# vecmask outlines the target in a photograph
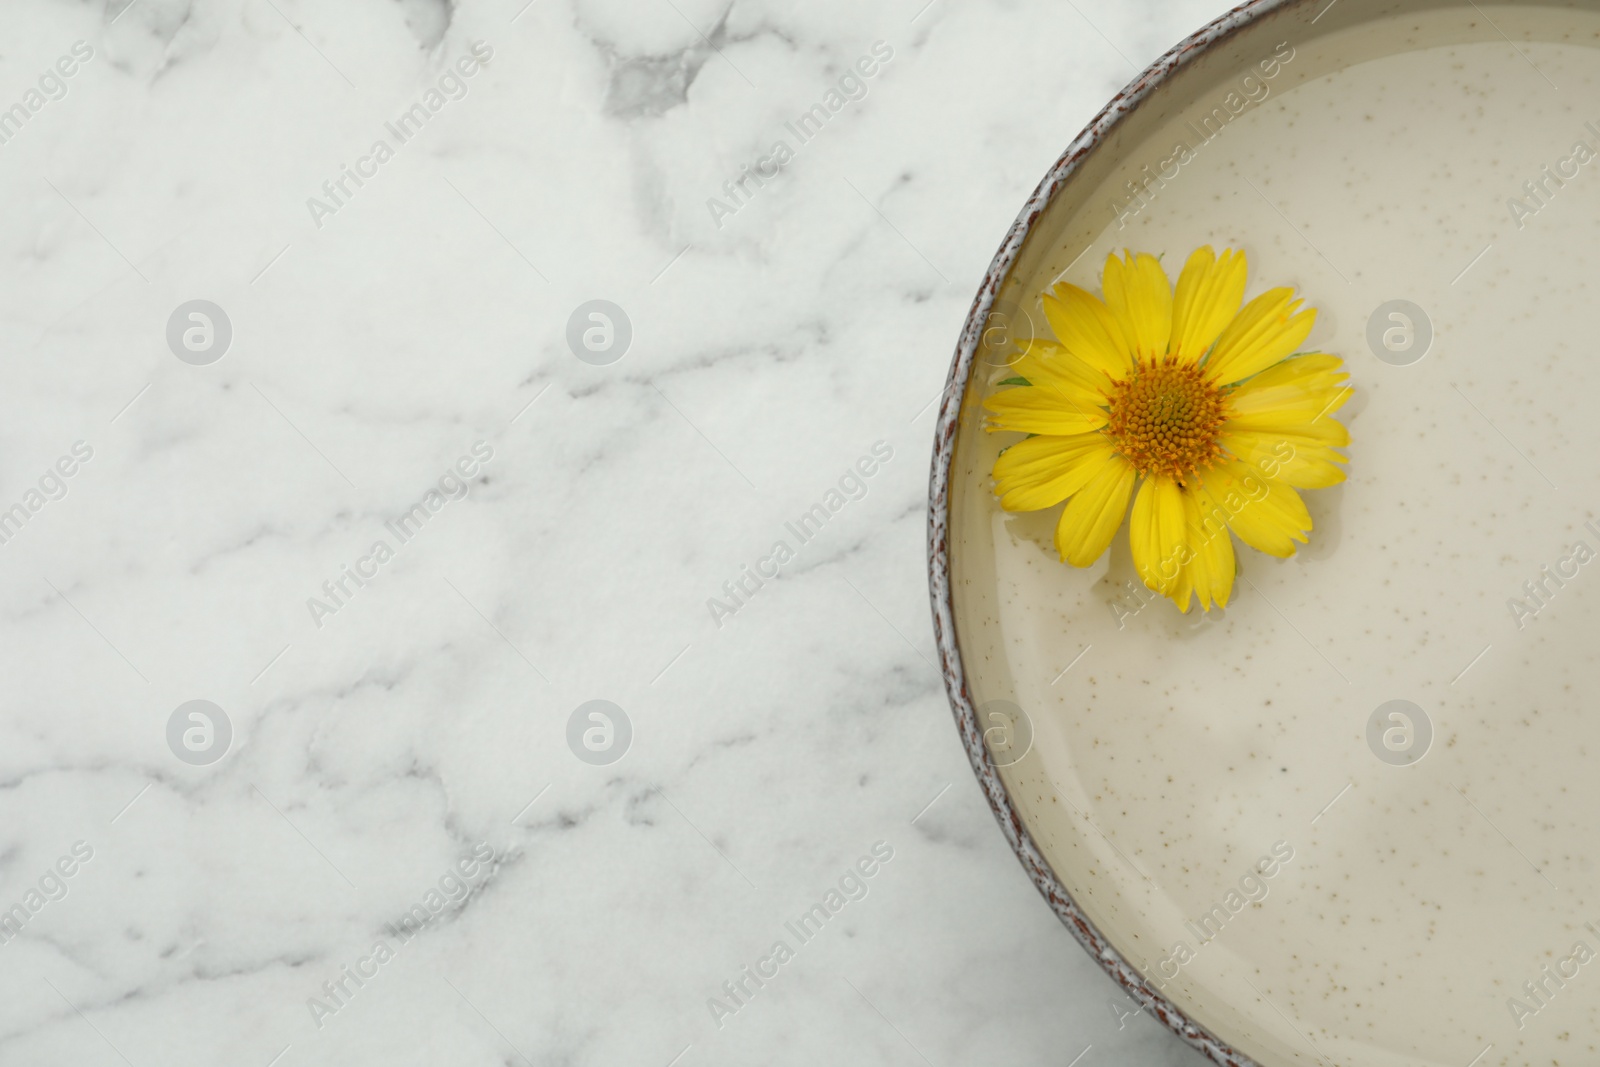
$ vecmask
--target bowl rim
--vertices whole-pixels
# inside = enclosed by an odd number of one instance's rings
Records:
[[[1262,1067],[1202,1026],[1149,983],[1096,928],[1055,874],[1016,811],[989,752],[969,693],[954,620],[948,537],[950,492],[957,428],[978,351],[995,298],[1033,228],[1057,193],[1122,120],[1175,72],[1265,15],[1328,0],[1248,0],[1200,29],[1161,56],[1116,95],[1065,150],[1025,202],[985,274],[962,329],[942,395],[936,426],[929,487],[928,556],[933,622],[940,669],[960,737],[979,784],[1003,832],[1024,869],[1062,923],[1111,978],[1183,1040],[1222,1067]]]

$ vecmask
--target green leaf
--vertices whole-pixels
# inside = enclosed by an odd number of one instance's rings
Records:
[[[1026,378],[1020,377],[1013,377],[1002,381],[998,384],[1004,386],[1029,386],[1032,384]]]

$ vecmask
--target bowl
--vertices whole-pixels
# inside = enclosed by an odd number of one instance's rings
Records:
[[[1050,907],[1130,998],[1220,1065],[1600,1063],[1600,873],[1590,812],[1600,808],[1600,719],[1588,711],[1600,621],[1600,527],[1600,368],[1588,350],[1600,221],[1600,8],[1596,4],[1259,0],[1234,10],[1168,52],[1109,103],[1047,173],[1006,235],[967,316],[939,412],[930,487],[930,590],[942,671],[961,739],[1003,833]],[[989,476],[999,450],[1021,435],[984,433],[981,403],[1005,382],[1020,341],[1049,335],[1037,298],[1058,279],[1098,293],[1105,256],[1123,248],[1161,254],[1170,276],[1196,246],[1245,252],[1250,295],[1291,284],[1320,314],[1306,348],[1340,355],[1351,376],[1349,480],[1304,494],[1315,528],[1293,559],[1275,559],[1240,546],[1234,597],[1225,610],[1180,612],[1137,580],[1123,530],[1094,567],[1072,568],[1056,559],[1049,534],[1059,509],[1013,515],[998,508]]]

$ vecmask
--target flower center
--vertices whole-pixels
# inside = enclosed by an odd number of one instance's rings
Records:
[[[1184,486],[1192,475],[1216,462],[1222,455],[1216,434],[1226,419],[1226,394],[1205,380],[1200,368],[1193,364],[1141,361],[1131,376],[1115,385],[1110,395],[1108,433],[1118,449],[1143,476],[1166,475]]]

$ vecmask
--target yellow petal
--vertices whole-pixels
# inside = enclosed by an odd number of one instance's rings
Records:
[[[1204,487],[1195,487],[1194,491],[1185,494],[1187,544],[1192,553],[1192,559],[1185,571],[1186,587],[1181,590],[1183,598],[1179,605],[1182,610],[1188,611],[1190,588],[1198,599],[1202,610],[1208,612],[1213,604],[1226,608],[1236,572],[1235,555],[1227,525],[1214,517],[1221,511],[1220,506]]]
[[[1296,443],[1342,448],[1350,442],[1347,429],[1330,416],[1345,404],[1353,394],[1337,356],[1309,355],[1282,360],[1234,389],[1229,395],[1227,431],[1278,435]]]
[[[1042,298],[1043,311],[1057,340],[1074,356],[1089,366],[1119,380],[1132,366],[1130,345],[1118,323],[1102,301],[1079,287],[1066,283],[1060,283]]]
[[[1085,408],[1103,407],[1107,404],[1111,381],[1104,373],[1091,367],[1054,341],[1035,339],[1027,342],[1022,354],[1008,368],[1007,377],[1021,376],[1034,385],[1053,389]]]
[[[1236,415],[1253,415],[1277,411],[1284,414],[1292,412],[1307,422],[1319,420],[1342,407],[1353,395],[1353,389],[1347,384],[1348,378],[1338,357],[1320,354],[1311,354],[1281,360],[1231,390],[1229,406]]]
[[[1323,488],[1343,482],[1347,475],[1337,464],[1348,462],[1346,458],[1327,444],[1308,435],[1266,431],[1237,430],[1230,424],[1218,437],[1225,450],[1265,476],[1302,489]],[[1344,431],[1342,424],[1326,419],[1328,424]]]
[[[1113,255],[1108,257],[1104,271],[1103,284],[1106,305],[1130,343],[1135,357],[1152,360],[1167,354],[1173,319],[1173,297],[1171,284],[1158,260],[1149,254],[1126,252],[1126,262]]]
[[[1278,468],[1276,479],[1297,489],[1310,489],[1327,488],[1344,482],[1347,477],[1346,471],[1339,465],[1348,462],[1342,454],[1329,449],[1320,449],[1307,446],[1297,449],[1293,457]]]
[[[1182,362],[1195,363],[1207,352],[1239,310],[1246,286],[1247,266],[1245,255],[1229,249],[1219,259],[1208,245],[1194,251],[1183,270],[1176,287],[1170,350]]]
[[[1065,394],[1045,386],[1020,386],[1006,389],[986,399],[983,406],[992,414],[986,428],[990,432],[1006,430],[1035,434],[1066,436],[1088,432],[1104,426],[1107,420],[1105,412],[1096,407],[1087,407]]]
[[[1293,300],[1293,289],[1281,288],[1268,291],[1247,304],[1224,330],[1205,366],[1208,379],[1220,385],[1238,382],[1261,372],[1295,352],[1309,334],[1315,322],[1315,309],[1298,310],[1302,301]]]
[[[1349,375],[1344,372],[1343,361],[1337,356],[1321,353],[1310,353],[1283,360],[1263,371],[1238,387],[1238,392],[1275,385],[1295,384],[1310,390],[1327,390],[1347,380]]]
[[[1101,434],[1091,433],[1068,437],[1040,436],[1027,439],[1009,447],[997,460],[994,468],[995,490],[1004,509],[1010,511],[1033,511],[1053,506],[1082,489],[1114,454],[1112,444]]]
[[[1298,493],[1288,485],[1266,478],[1235,460],[1219,465],[1208,476],[1206,488],[1225,513],[1229,527],[1247,544],[1265,553],[1282,558],[1293,556],[1296,542],[1305,543],[1313,523]]]
[[[1182,489],[1171,478],[1151,477],[1144,480],[1135,499],[1129,519],[1129,541],[1135,568],[1147,587],[1165,595],[1171,595],[1184,566],[1186,553],[1181,547],[1185,537],[1185,508]]]
[[[1225,422],[1222,433],[1266,435],[1278,439],[1313,444],[1324,447],[1341,448],[1350,444],[1348,429],[1333,418],[1320,418],[1297,411],[1274,410],[1252,415],[1234,417]]]
[[[1057,527],[1055,543],[1062,560],[1079,567],[1089,567],[1106,551],[1126,512],[1136,476],[1133,467],[1120,456],[1114,456],[1101,466],[1089,483],[1068,501]]]

